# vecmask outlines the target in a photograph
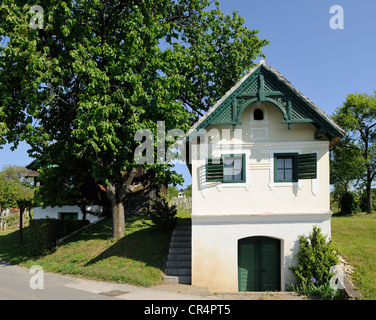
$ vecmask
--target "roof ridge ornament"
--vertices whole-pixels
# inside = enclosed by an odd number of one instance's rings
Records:
[[[266,61],[264,60],[266,59],[261,59],[258,64],[261,65],[267,65]]]

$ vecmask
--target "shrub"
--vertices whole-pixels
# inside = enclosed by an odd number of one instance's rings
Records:
[[[314,296],[319,297],[323,299],[338,299],[342,298],[342,294],[341,290],[339,290],[332,288],[329,281],[323,284],[317,286],[315,283],[315,279],[311,279],[313,280],[309,283],[301,286],[297,288],[291,287],[290,289],[294,291],[294,290],[299,291],[310,297]]]
[[[308,285],[315,278],[315,285],[320,286],[327,283],[333,275],[330,272],[331,267],[336,265],[338,262],[338,258],[334,251],[330,241],[326,241],[326,237],[321,233],[321,229],[315,225],[312,231],[307,238],[303,236],[299,236],[300,249],[297,257],[299,262],[297,267],[292,267],[291,269],[296,275],[298,282],[298,287],[303,287]]]
[[[360,211],[359,203],[357,198],[354,193],[354,192],[349,191],[345,193],[341,196],[340,202],[341,214],[345,215],[355,213]]]
[[[28,249],[31,255],[43,255],[49,253],[56,245],[56,241],[60,238],[65,236],[89,224],[89,220],[71,220],[53,219],[48,218],[44,219],[35,219],[30,220],[27,242]]]
[[[153,223],[159,227],[166,229],[170,229],[174,228],[176,224],[178,219],[176,215],[177,215],[177,208],[175,204],[170,206],[168,201],[166,197],[162,196],[161,198],[153,200],[152,204],[151,204],[150,208],[146,209],[146,214],[149,215]]]

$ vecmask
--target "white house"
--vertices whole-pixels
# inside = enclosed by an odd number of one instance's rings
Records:
[[[189,166],[192,176],[192,285],[207,286],[210,291],[223,292],[284,290],[294,282],[295,277],[289,267],[297,264],[296,255],[299,249],[298,235],[308,235],[316,224],[330,238],[331,224],[329,177],[329,147],[345,135],[344,131],[329,118],[326,114],[295,88],[275,69],[262,60],[214,105],[191,129],[186,137],[189,153]]]

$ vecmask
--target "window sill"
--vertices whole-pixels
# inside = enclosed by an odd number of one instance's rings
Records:
[[[297,181],[299,182],[269,182],[269,184],[268,185],[271,191],[276,187],[297,187],[300,191],[303,187],[303,182],[301,181]]]
[[[235,183],[223,182],[225,183],[219,182],[215,185],[219,192],[220,190],[221,192],[222,188],[245,188],[247,192],[248,191],[250,190],[251,184],[248,182],[244,182],[238,183],[240,182]]]

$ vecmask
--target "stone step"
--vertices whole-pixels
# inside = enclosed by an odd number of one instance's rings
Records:
[[[191,261],[186,261],[172,260],[168,260],[166,264],[166,269],[179,269],[177,268],[186,269],[190,269],[191,267]]]
[[[191,242],[189,241],[174,241],[170,243],[170,248],[190,248],[191,250]]]
[[[183,236],[191,238],[191,231],[184,231],[174,230],[172,233],[173,238],[175,236]]]
[[[191,276],[191,268],[166,268],[165,273],[166,275],[177,276]]]
[[[175,283],[186,284],[190,285],[191,283],[191,276],[170,276],[166,275],[165,277],[164,275],[164,282],[169,283]]]
[[[170,247],[169,250],[169,254],[187,254],[191,255],[191,248],[190,246],[188,247]]]
[[[173,231],[170,243],[169,254],[167,258],[164,281],[168,283],[172,283],[191,284],[191,234],[192,236],[191,228],[191,224],[189,221],[188,223],[184,222],[177,225]]]
[[[191,262],[191,254],[169,254],[167,259],[169,260],[167,261],[187,261]]]
[[[171,242],[187,242],[191,243],[191,237],[176,235],[172,235],[171,240]]]
[[[174,230],[175,231],[189,231],[189,233],[192,229],[191,225],[179,225],[175,227]]]

